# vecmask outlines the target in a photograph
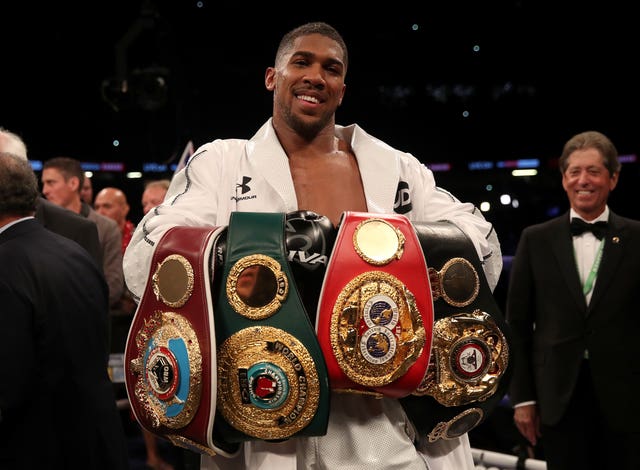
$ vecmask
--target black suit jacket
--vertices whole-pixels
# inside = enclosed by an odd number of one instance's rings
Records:
[[[507,320],[513,332],[512,356],[514,360],[514,374],[509,392],[513,404],[535,399],[539,404],[542,423],[550,425],[557,423],[566,408],[575,385],[585,349],[589,351],[589,359],[598,401],[606,417],[613,427],[623,431],[637,430],[637,419],[631,417],[640,417],[640,361],[636,361],[638,337],[640,282],[640,222],[609,213],[610,232],[605,238],[602,258],[590,304],[586,305],[575,261],[568,213],[549,221],[526,228],[522,233],[511,269],[506,311]]]
[[[102,253],[97,226],[94,222],[87,219],[71,211],[56,205],[41,197],[37,204],[35,218],[43,224],[47,229],[73,240],[85,248],[96,261],[98,266],[102,267]]]
[[[107,373],[106,336],[107,332],[108,296],[107,286],[99,267],[78,244],[46,229],[33,218],[17,223],[0,233],[0,322],[2,334],[0,353],[2,368],[0,383],[0,468],[5,469],[124,469],[128,467],[126,441],[111,382]]]

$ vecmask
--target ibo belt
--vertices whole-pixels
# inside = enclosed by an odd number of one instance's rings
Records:
[[[428,262],[434,300],[434,311],[435,319],[431,359],[427,373],[422,382],[412,395],[401,399],[403,406],[421,434],[426,435],[431,441],[454,438],[469,431],[480,423],[499,402],[506,391],[509,353],[507,325],[489,287],[473,243],[458,227],[448,222],[434,222],[430,223],[414,222],[413,224]]]

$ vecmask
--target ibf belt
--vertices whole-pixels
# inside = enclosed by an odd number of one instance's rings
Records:
[[[430,364],[422,382],[412,395],[401,399],[401,403],[421,434],[426,435],[430,441],[455,438],[467,432],[482,422],[498,404],[506,392],[509,351],[507,325],[490,289],[473,243],[458,227],[448,222],[413,222],[414,226],[426,257],[429,261],[429,273],[433,291],[435,320]]]
[[[340,391],[399,397],[407,396],[419,386],[429,363],[433,318],[433,304],[426,262],[416,233],[406,217],[399,215],[385,215],[360,212],[344,212],[335,243],[327,268],[318,309],[316,331],[327,363],[331,388]]]
[[[214,434],[217,439],[234,443],[253,439],[280,440],[297,435],[322,435],[326,433],[328,422],[329,388],[326,366],[312,326],[300,299],[286,258],[284,246],[284,229],[285,215],[281,213],[252,213],[234,212],[231,216],[226,243],[223,275],[219,278],[215,315],[218,350],[218,402]]]
[[[144,428],[181,446],[200,453],[230,455],[234,453],[219,447],[213,442],[213,425],[216,408],[216,366],[213,306],[211,288],[211,255],[224,228],[200,227],[175,227],[168,230],[159,241],[155,250],[147,283],[130,329],[125,350],[125,379],[128,396],[135,417]]]

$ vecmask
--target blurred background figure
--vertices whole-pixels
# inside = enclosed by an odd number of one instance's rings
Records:
[[[43,186],[42,190],[45,197],[51,202],[74,212],[96,223],[102,249],[103,269],[109,288],[109,305],[112,306],[120,301],[125,287],[122,264],[122,237],[119,227],[113,220],[98,213],[88,204],[81,200],[80,193],[84,180],[84,173],[78,160],[67,157],[56,157],[44,162],[41,178]]]
[[[162,203],[169,187],[170,183],[170,179],[162,179],[160,180],[153,180],[148,182],[145,186],[142,196],[142,202],[143,214],[145,215],[153,208]]]
[[[96,223],[54,204],[42,197],[38,197],[36,208],[35,217],[44,227],[50,230],[73,240],[86,249],[102,270],[102,250],[99,239]],[[0,127],[0,152],[7,152],[15,155],[28,161],[26,144],[19,135],[8,130]]]
[[[123,254],[132,236],[135,226],[132,221],[128,219],[130,208],[126,195],[122,190],[114,187],[105,187],[97,193],[94,202],[94,208],[96,212],[115,221],[121,231],[122,239],[121,249]],[[135,313],[136,304],[125,285],[120,303],[111,310],[112,335],[111,348],[112,353],[124,353],[128,332]],[[141,428],[146,454],[146,468],[154,470],[173,470],[174,467],[162,458],[158,444],[158,438],[153,434]]]
[[[95,198],[93,206],[97,213],[110,218],[116,222],[121,232],[122,238],[122,251],[123,253],[130,240],[135,227],[134,223],[127,218],[130,210],[126,195],[122,190],[114,187],[106,187],[99,191]]]
[[[45,228],[33,218],[39,194],[37,180],[30,165],[25,159],[9,153],[0,153],[0,266],[0,321],[4,337],[0,344],[0,357],[3,367],[0,383],[0,466],[3,470],[56,469],[125,470],[129,468],[125,436],[107,369],[106,337],[107,331],[108,288],[100,269],[85,250],[76,243]]]
[[[86,175],[85,176],[83,183],[80,194],[81,200],[89,205],[93,205],[93,189],[92,178]]]

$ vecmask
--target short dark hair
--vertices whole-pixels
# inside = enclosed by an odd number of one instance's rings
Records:
[[[342,59],[346,70],[348,66],[348,52],[346,44],[339,32],[332,26],[324,22],[311,22],[299,26],[291,30],[284,35],[281,40],[278,47],[275,60],[276,66],[284,55],[292,48],[293,44],[298,37],[314,34],[319,34],[335,41],[341,48],[343,52]]]
[[[66,181],[67,180],[72,177],[77,177],[79,180],[78,192],[80,192],[85,178],[80,161],[69,157],[54,157],[44,162],[43,166],[43,170],[46,169],[54,168],[61,172]]]
[[[16,216],[23,217],[33,215],[39,195],[39,191],[37,179],[33,170],[29,162],[20,156],[9,152],[0,152],[0,216]]]
[[[560,171],[563,175],[568,167],[568,158],[574,151],[593,148],[599,151],[602,156],[604,165],[612,176],[622,168],[618,158],[618,152],[612,141],[605,135],[597,131],[586,131],[575,135],[568,140],[565,144],[558,163]]]

